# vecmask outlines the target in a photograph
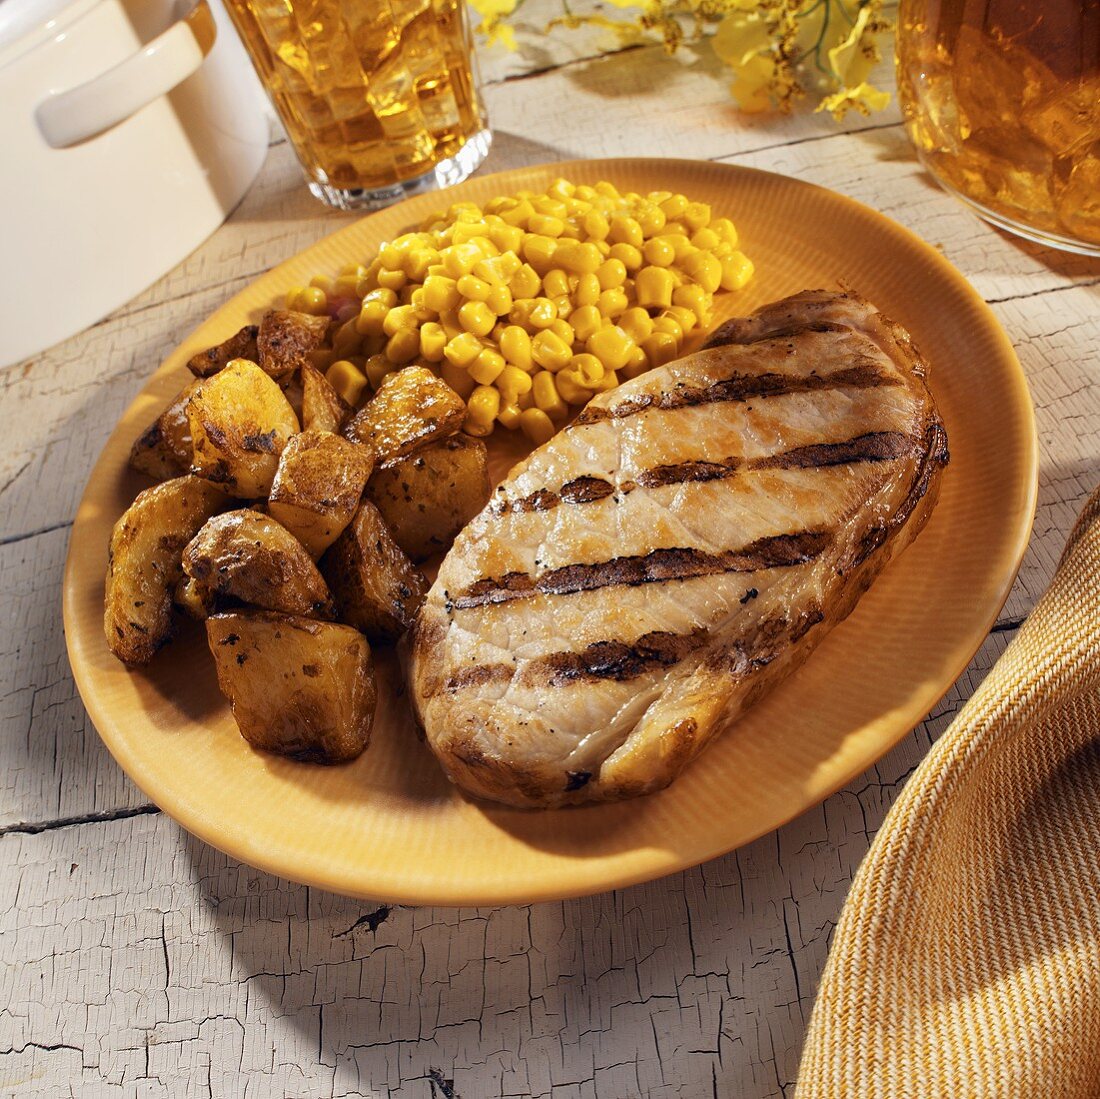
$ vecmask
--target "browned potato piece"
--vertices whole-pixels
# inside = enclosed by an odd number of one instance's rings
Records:
[[[491,491],[485,444],[463,434],[425,447],[375,473],[367,485],[367,497],[376,505],[400,548],[416,562],[450,547],[455,535],[487,504]]]
[[[319,558],[348,525],[354,516],[373,466],[373,456],[370,450],[333,434],[319,431],[305,431],[292,437],[281,455],[268,506],[269,513],[298,539],[314,559]]]
[[[290,311],[269,311],[261,320],[257,337],[258,359],[259,366],[272,377],[279,379],[310,362],[309,353],[321,345],[331,321],[328,316],[314,316],[309,314]]]
[[[209,377],[224,368],[230,361],[240,358],[255,361],[258,353],[257,344],[258,326],[249,324],[220,344],[197,354],[188,361],[188,369],[199,378]]]
[[[219,515],[206,523],[184,550],[182,562],[184,573],[196,583],[192,591],[181,593],[186,598],[192,595],[205,607],[220,607],[232,600],[283,613],[328,618],[333,616],[333,604],[326,584],[302,545],[274,519],[254,510],[235,510]]]
[[[215,611],[215,602],[213,594],[200,582],[184,575],[177,584],[173,599],[176,606],[191,618],[202,622]]]
[[[114,527],[111,537],[105,595],[104,629],[109,648],[121,660],[130,665],[147,664],[173,634],[172,594],[181,574],[181,556],[184,548],[204,523],[230,501],[218,488],[191,475],[170,480],[141,492]]]
[[[348,626],[262,611],[215,615],[207,620],[207,640],[216,663],[219,686],[229,701],[241,735],[253,747],[304,761],[329,764],[352,760],[362,753],[369,741],[376,703],[376,689],[369,643],[360,633]]]
[[[320,568],[336,601],[339,619],[361,630],[372,640],[394,640],[411,624],[424,599],[428,586],[427,579],[409,560],[394,541],[379,512],[369,501],[364,500],[351,523],[322,558]]]
[[[203,383],[201,378],[190,382],[134,443],[129,458],[129,466],[158,480],[165,480],[185,474],[189,471],[193,456],[190,426],[187,414],[187,405],[191,397]]]
[[[322,373],[313,366],[304,365],[300,372],[301,382],[303,387],[302,422],[304,429],[338,433],[352,412],[351,406],[340,396]]]
[[[223,485],[230,494],[244,498],[265,497],[269,491],[278,465],[279,457],[289,437],[299,431],[298,419],[278,385],[256,365],[246,360],[234,360],[221,371],[204,381],[187,405],[194,454],[192,472],[206,479]]]
[[[385,465],[429,443],[456,434],[464,424],[466,406],[455,391],[426,368],[413,366],[388,375],[372,399],[345,425],[344,434],[353,441],[369,445],[374,451],[379,465]]]

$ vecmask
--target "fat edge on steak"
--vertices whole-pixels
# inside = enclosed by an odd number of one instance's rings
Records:
[[[762,695],[803,662],[831,627],[845,618],[880,571],[920,532],[934,505],[948,456],[946,435],[925,382],[927,367],[906,332],[853,293],[806,291],[721,326],[701,350],[596,397],[570,425],[515,468],[448,553],[413,630],[410,663],[412,699],[429,744],[453,782],[475,795],[517,806],[542,807],[633,797],[662,788]]]

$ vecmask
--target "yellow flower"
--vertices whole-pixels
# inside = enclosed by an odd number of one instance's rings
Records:
[[[469,0],[470,5],[487,21],[493,21],[510,15],[514,12],[517,5],[517,0]]]
[[[718,26],[712,41],[714,51],[721,60],[735,68],[741,67],[771,50],[772,40],[768,26],[760,12],[754,10],[746,12],[740,11],[727,15]]]
[[[775,75],[775,64],[771,58],[764,55],[758,55],[749,59],[745,64],[735,67],[735,75],[730,87],[731,92],[741,110],[747,113],[758,113],[768,111],[772,105],[771,85]]]
[[[484,26],[488,44],[499,43],[510,51],[516,52],[517,46],[514,29],[509,25],[495,20]]]
[[[877,58],[877,52],[871,42],[862,42],[872,15],[871,6],[862,6],[848,34],[839,43],[828,50],[829,68],[842,86],[853,87],[862,84],[866,79]]]
[[[870,112],[884,109],[890,100],[890,94],[875,88],[865,81],[853,88],[843,88],[838,92],[823,99],[816,111],[829,110],[837,121],[841,120],[849,109],[855,109],[867,116]]]

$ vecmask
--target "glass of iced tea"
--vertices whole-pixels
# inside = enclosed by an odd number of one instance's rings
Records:
[[[994,224],[1050,246],[1100,256],[1100,0],[901,0],[898,16],[897,63],[899,93],[908,131],[920,158],[938,182]]]
[[[227,7],[305,170],[311,192],[324,201],[342,209],[369,209],[382,207],[413,193],[456,183],[467,177],[485,158],[491,141],[464,0],[226,0]]]

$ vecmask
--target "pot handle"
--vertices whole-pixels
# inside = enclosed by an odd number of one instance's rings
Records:
[[[53,148],[65,148],[91,138],[128,118],[142,108],[168,92],[197,70],[216,39],[216,26],[206,0],[200,0],[186,16],[141,49],[99,76],[68,90],[52,93],[36,107],[35,118],[43,137]]]

